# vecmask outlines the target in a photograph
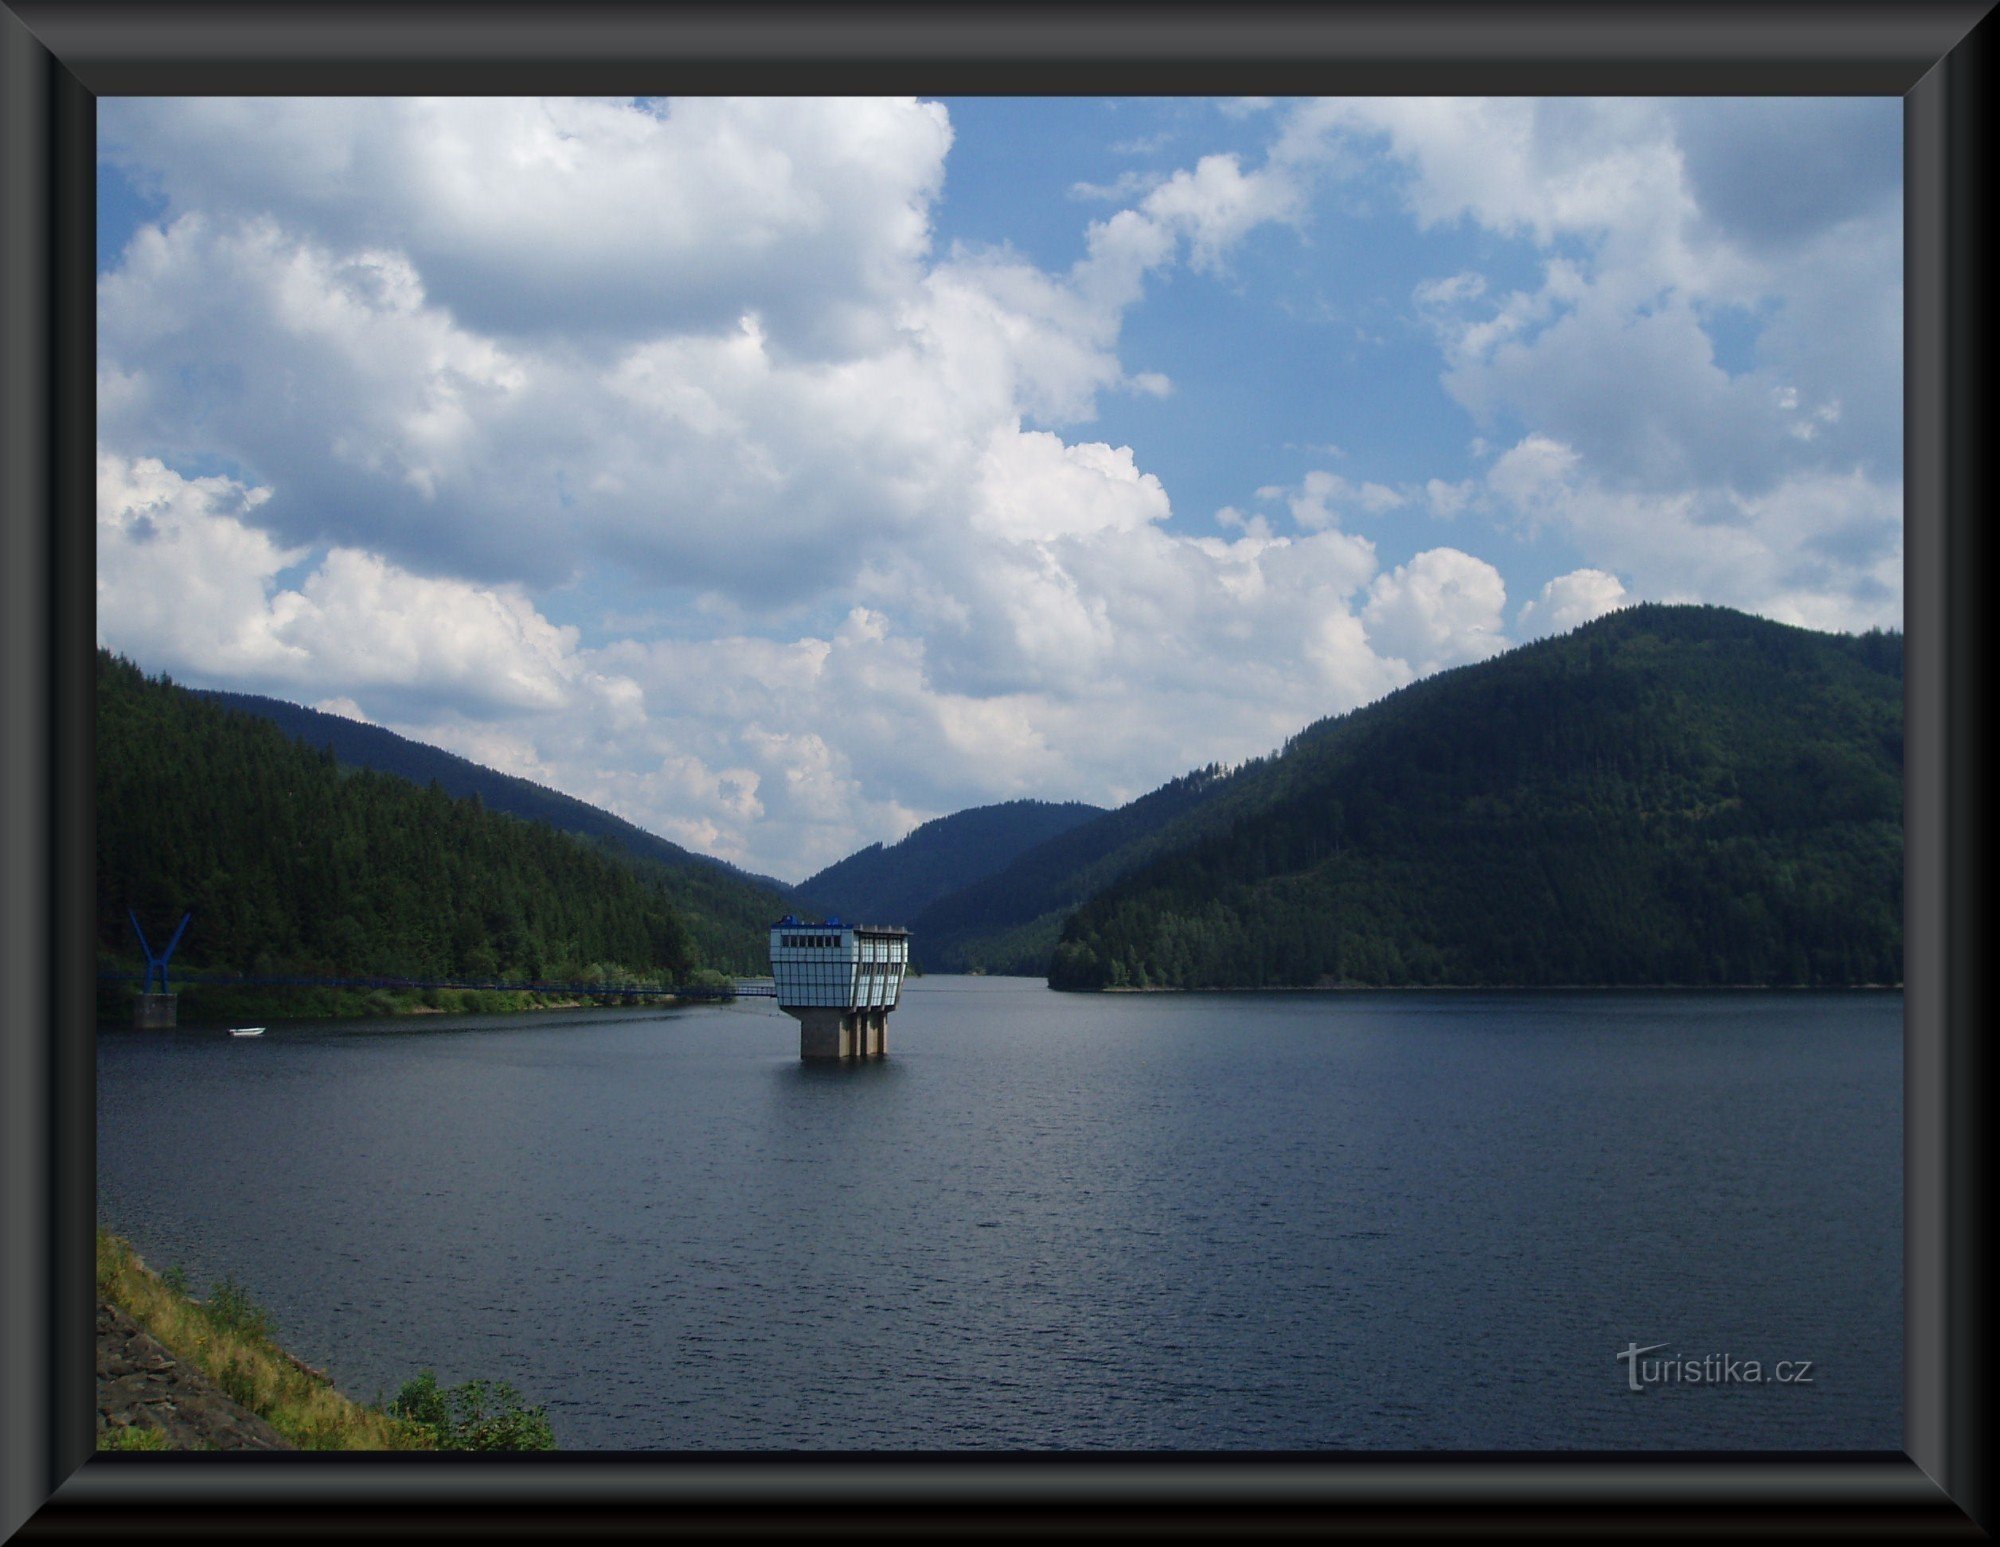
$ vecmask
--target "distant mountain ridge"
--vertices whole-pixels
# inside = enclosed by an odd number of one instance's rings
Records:
[[[1156,851],[1179,819],[1201,808],[1227,776],[1212,767],[1183,776],[1136,800],[1044,840],[992,874],[937,897],[916,915],[912,925],[915,950],[930,969],[1038,976],[1044,974],[1065,917],[1097,888],[1106,885]]]
[[[965,810],[924,823],[893,845],[873,844],[833,864],[798,885],[793,892],[803,907],[853,920],[907,924],[935,899],[996,872],[1036,845],[1106,813],[1101,808],[1077,802],[1061,804],[1024,799]]]
[[[509,775],[379,727],[273,698],[218,690],[189,690],[212,704],[270,722],[288,737],[330,752],[342,766],[390,774],[426,787],[433,782],[454,799],[476,796],[486,807],[593,840],[637,864],[648,877],[663,882],[671,899],[682,908],[705,958],[744,973],[765,971],[769,923],[792,907],[791,889],[775,879],[746,872],[721,860],[684,849],[600,808],[518,776]]]

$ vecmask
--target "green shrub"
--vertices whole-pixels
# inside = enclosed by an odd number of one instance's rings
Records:
[[[477,1380],[441,1390],[433,1372],[425,1370],[399,1390],[387,1409],[391,1415],[414,1424],[429,1434],[437,1450],[492,1451],[555,1450],[553,1430],[542,1407],[527,1408],[516,1390],[506,1383]]]
[[[273,1335],[269,1313],[251,1299],[247,1293],[231,1279],[226,1278],[213,1286],[206,1307],[210,1319],[219,1328],[249,1336],[270,1339]]]

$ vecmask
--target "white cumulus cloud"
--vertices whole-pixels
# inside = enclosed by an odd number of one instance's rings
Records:
[[[332,687],[352,711],[357,695],[412,702],[446,697],[480,712],[550,711],[567,705],[585,676],[576,658],[576,632],[549,624],[519,591],[414,575],[358,549],[332,548],[290,586],[279,578],[310,557],[305,550],[282,549],[243,520],[268,494],[219,477],[188,480],[156,461],[99,456],[97,608],[100,643],[144,662],[166,662],[198,683],[299,691],[315,697]]]
[[[1503,626],[1506,587],[1498,571],[1485,561],[1453,548],[1434,548],[1415,555],[1409,562],[1377,577],[1369,588],[1361,616],[1371,647],[1384,657],[1402,662],[1413,675],[1423,675],[1446,667],[1483,659],[1507,647]]]
[[[1522,605],[1517,621],[1528,638],[1564,633],[1620,607],[1626,599],[1625,588],[1616,577],[1601,570],[1585,568],[1552,579],[1544,584],[1537,597]]]

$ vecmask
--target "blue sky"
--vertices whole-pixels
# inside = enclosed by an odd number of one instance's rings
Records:
[[[1092,435],[1135,448],[1173,494],[1175,525],[1211,533],[1216,510],[1247,505],[1261,486],[1295,481],[1328,461],[1328,444],[1376,480],[1419,479],[1469,460],[1467,426],[1442,389],[1434,350],[1410,304],[1413,274],[1472,267],[1515,284],[1534,278],[1534,254],[1465,225],[1421,234],[1408,222],[1370,219],[1371,209],[1397,204],[1397,180],[1390,163],[1365,166],[1303,226],[1273,223],[1252,231],[1231,251],[1225,273],[1166,275],[1127,316],[1120,352],[1131,370],[1163,372],[1176,386],[1168,397],[1115,394],[1100,401]],[[1117,208],[1117,202],[1079,189],[1115,189],[1122,177],[1163,178],[1204,155],[1233,154],[1254,163],[1270,127],[1265,112],[1230,118],[1203,100],[1073,100],[1026,104],[1015,98],[947,102],[958,130],[938,227],[941,241],[1012,245],[1045,270],[1061,271],[1085,256],[1085,225]]]
[[[106,99],[100,106],[99,640],[183,681],[271,694],[365,718],[592,800],[676,841],[791,880],[948,810],[1028,795],[1116,804],[1194,766],[1262,754],[1308,721],[1637,600],[1712,601],[1827,630],[1901,625],[1901,131],[1897,100],[1077,99],[787,101]]]

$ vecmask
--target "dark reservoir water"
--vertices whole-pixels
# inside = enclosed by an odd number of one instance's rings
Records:
[[[99,1038],[99,1214],[159,1268],[180,1264],[198,1287],[229,1275],[272,1311],[281,1338],[365,1400],[429,1366],[446,1382],[497,1377],[545,1406],[566,1449],[1901,1449],[1901,995],[1703,994],[1066,996],[1024,980],[931,978],[909,983],[882,1063],[802,1066],[795,1024],[764,1000],[724,1007],[276,1026],[262,1039],[108,1031]],[[1686,1380],[1709,1356],[1759,1363],[1762,1383]],[[1652,1345],[1654,1380],[1633,1392],[1621,1350]],[[1812,1361],[1808,1381],[1776,1382],[1778,1361]]]

